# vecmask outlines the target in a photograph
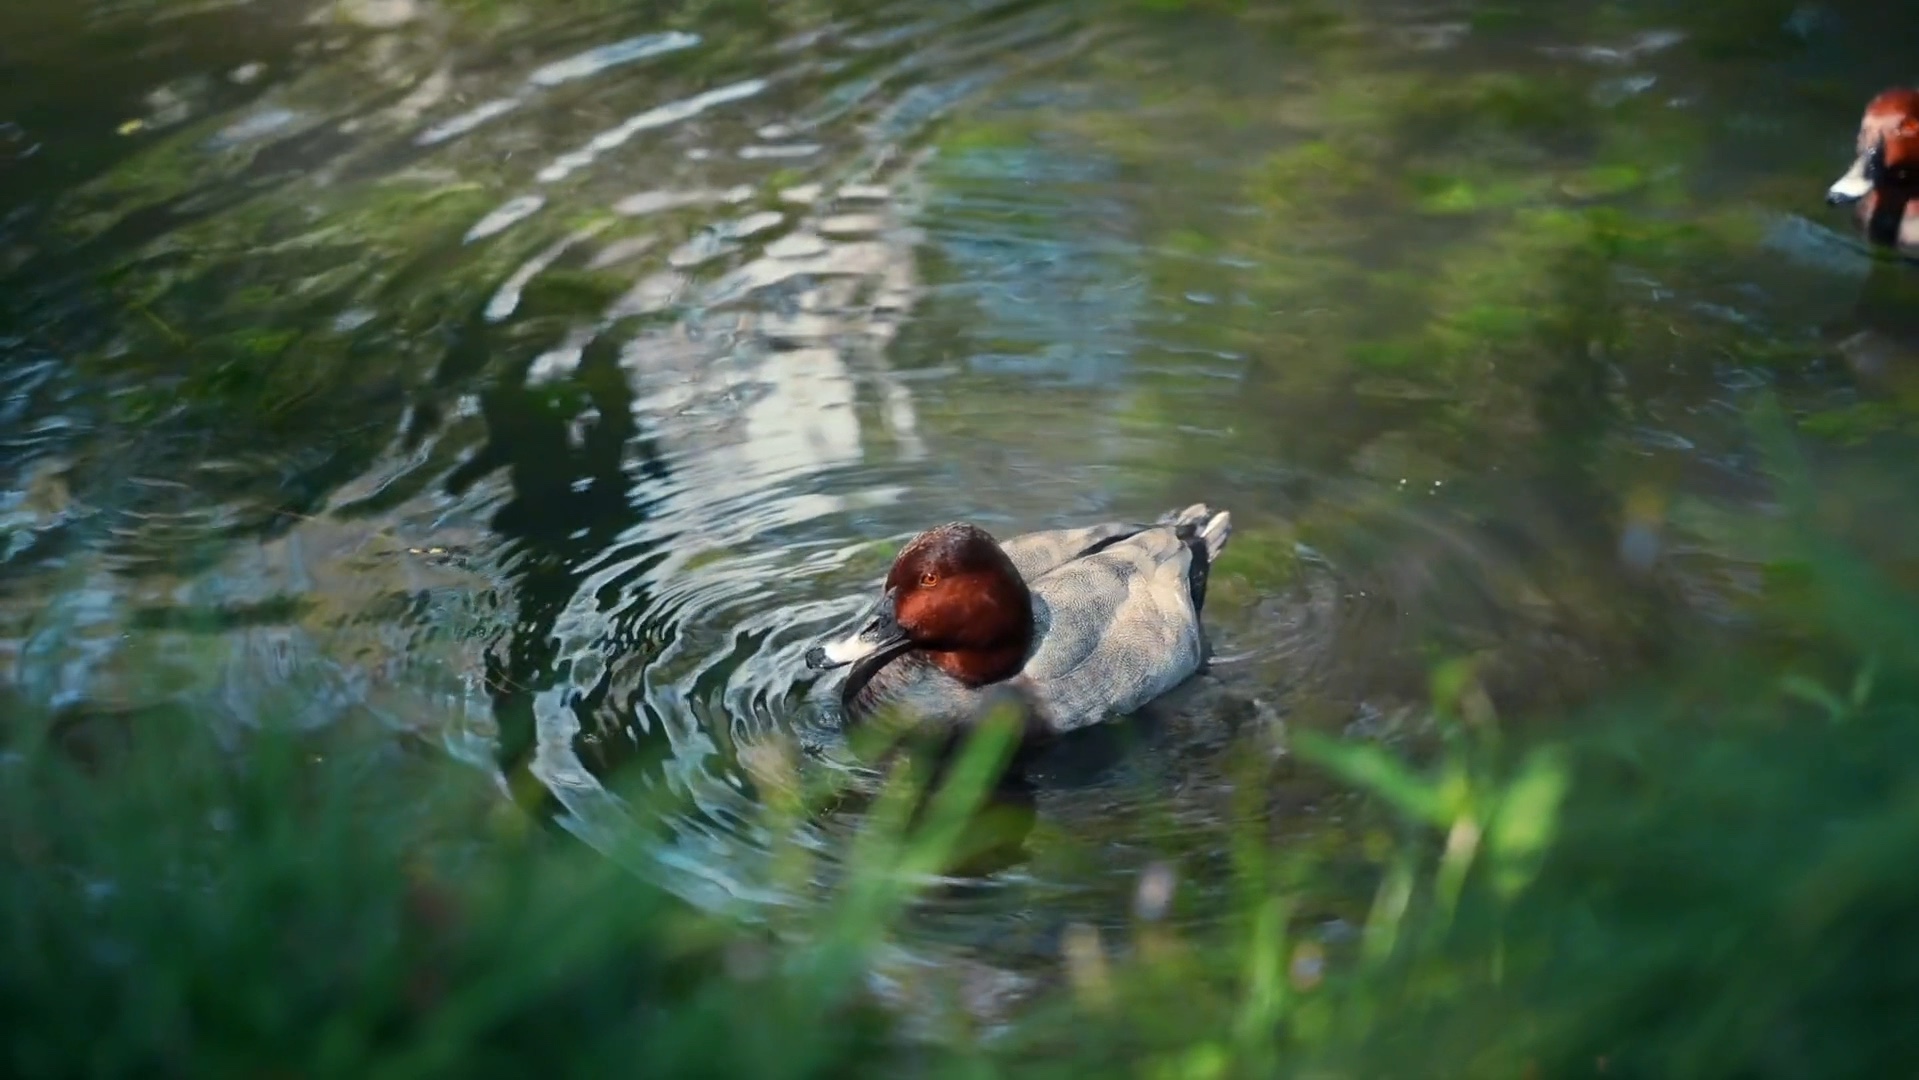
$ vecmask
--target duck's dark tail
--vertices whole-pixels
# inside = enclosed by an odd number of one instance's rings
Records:
[[[1189,579],[1195,612],[1203,610],[1207,581],[1212,564],[1224,550],[1230,538],[1232,525],[1230,513],[1226,511],[1212,511],[1205,503],[1196,503],[1184,509],[1168,513],[1159,520],[1163,524],[1170,524],[1192,553]]]

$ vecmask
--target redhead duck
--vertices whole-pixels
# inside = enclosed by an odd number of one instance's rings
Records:
[[[1919,256],[1919,89],[1897,88],[1882,92],[1868,103],[1862,119],[1857,144],[1857,157],[1851,169],[1829,188],[1827,202],[1834,205],[1855,204],[1858,221],[1871,242]]]
[[[953,523],[919,533],[898,554],[873,604],[843,633],[811,648],[804,659],[815,671],[851,665],[839,697],[850,721],[897,708],[917,724],[959,729],[975,718],[999,695],[1011,692],[1026,708],[1029,737],[1042,739],[1136,710],[1194,674],[1205,658],[1200,620],[1209,569],[1228,543],[1231,515],[1197,504],[1149,523],[1114,523],[1025,534],[1001,542],[973,524]]]

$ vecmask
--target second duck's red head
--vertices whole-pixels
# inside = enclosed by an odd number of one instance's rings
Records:
[[[1862,118],[1856,146],[1857,155],[1851,169],[1828,188],[1827,202],[1834,205],[1855,205],[1858,220],[1871,242],[1897,248],[1919,249],[1919,89],[1897,88],[1884,91],[1869,102]]]

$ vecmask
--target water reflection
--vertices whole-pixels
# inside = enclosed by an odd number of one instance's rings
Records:
[[[14,693],[93,718],[129,718],[161,701],[242,726],[285,684],[307,690],[298,722],[432,743],[543,797],[573,829],[710,904],[797,902],[809,886],[774,879],[763,856],[787,844],[831,856],[860,819],[852,802],[785,834],[771,831],[763,795],[804,771],[858,775],[798,658],[807,640],[845,616],[903,536],[959,516],[1002,532],[1151,513],[1200,498],[1232,509],[1239,531],[1210,591],[1214,668],[1140,716],[1069,741],[1035,767],[1019,846],[928,902],[913,937],[1005,963],[1055,955],[1067,924],[1123,922],[1142,867],[1177,866],[1190,919],[1216,904],[1226,828],[1255,808],[1276,840],[1340,851],[1341,830],[1284,752],[1297,726],[1417,740],[1432,665],[1466,656],[1505,716],[1572,703],[1692,639],[1752,628],[1766,555],[1743,538],[1770,508],[1742,412],[1773,389],[1837,445],[1910,431],[1911,278],[1821,220],[1816,197],[1859,96],[1751,91],[1883,64],[1896,51],[1829,19],[1800,19],[1756,48],[1705,16],[1634,4],[1602,19],[1572,4],[1499,19],[1449,4],[1316,15],[1292,4],[1171,18],[1045,1],[691,6],[667,12],[344,0],[267,15],[256,5],[119,9],[80,29],[49,13],[0,12],[7,40],[55,41],[0,109],[0,633]],[[651,792],[685,800],[661,819]]]

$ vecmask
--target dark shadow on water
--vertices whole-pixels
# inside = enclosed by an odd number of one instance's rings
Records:
[[[554,624],[580,587],[588,564],[645,515],[636,488],[665,479],[667,471],[633,420],[632,393],[616,362],[617,346],[603,341],[588,347],[575,379],[560,389],[531,389],[517,384],[499,386],[482,396],[482,409],[490,436],[481,451],[449,478],[447,488],[456,497],[484,475],[505,468],[514,495],[496,511],[490,525],[504,539],[518,604],[517,625],[506,632],[504,655],[491,651],[489,676],[500,733],[497,758],[509,774],[529,765],[537,743],[534,698],[560,681]],[[605,771],[616,762],[590,759],[596,747],[628,745],[622,738],[575,743],[582,760]],[[635,748],[633,758],[654,761],[669,750],[662,740]],[[576,701],[568,706],[587,714],[592,703]]]
[[[1115,772],[1136,755],[1152,753],[1165,742],[1167,706],[1162,703],[1150,703],[1135,714],[1117,718],[1070,733],[1036,755],[1026,766],[1026,775],[1045,788],[1076,789],[1095,787],[1110,780]]]
[[[1869,394],[1903,401],[1919,401],[1919,260],[1908,260],[1875,250],[1872,265],[1847,318],[1836,330],[1837,350],[1861,388]]]

